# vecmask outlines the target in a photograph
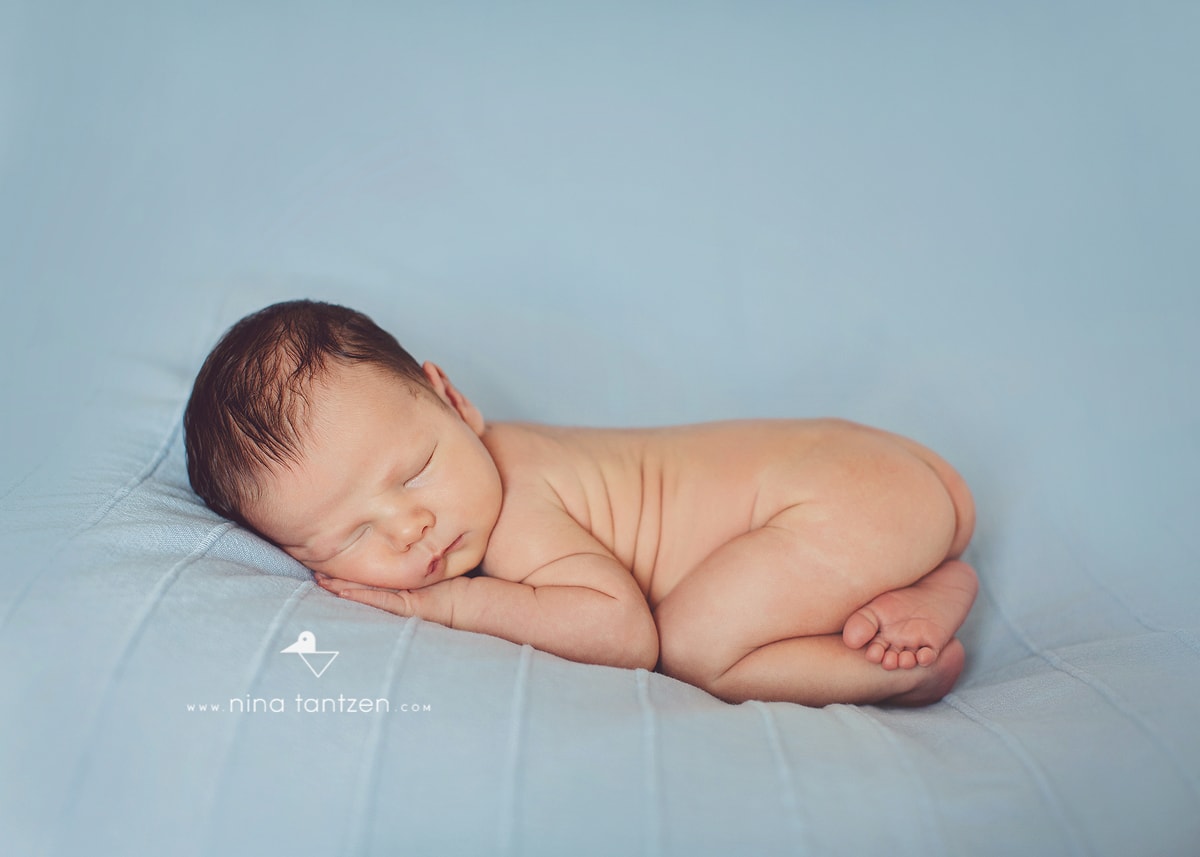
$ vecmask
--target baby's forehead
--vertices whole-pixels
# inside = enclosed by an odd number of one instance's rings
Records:
[[[347,420],[362,419],[388,413],[400,403],[406,417],[413,416],[428,406],[445,407],[444,403],[432,389],[385,366],[363,363],[359,364],[338,364],[316,373],[299,397],[303,400],[295,414],[295,430],[301,445],[312,433],[322,437],[325,429],[342,428]],[[409,411],[410,406],[415,406],[417,410]]]
[[[352,365],[332,372],[315,373],[303,393],[297,390],[289,418],[289,442],[285,455],[264,454],[252,480],[268,493],[280,483],[291,484],[296,476],[315,477],[322,473],[331,474],[331,462],[338,461],[348,448],[362,450],[364,438],[370,438],[369,447],[375,454],[394,447],[419,447],[424,437],[437,423],[424,416],[426,408],[446,407],[434,392],[385,368]],[[373,369],[375,373],[367,378],[360,372]],[[402,411],[396,412],[396,402],[401,403]]]
[[[413,379],[402,374],[388,366],[366,361],[346,361],[335,358],[327,358],[320,366],[314,367],[306,385],[313,389],[337,390],[349,385],[358,384],[365,380],[376,382],[382,381],[386,385],[408,390],[415,397],[419,397],[422,392],[432,392]]]

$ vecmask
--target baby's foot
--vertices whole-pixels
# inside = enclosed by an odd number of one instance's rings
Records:
[[[915,685],[909,690],[880,701],[882,705],[914,706],[925,706],[941,700],[953,687],[962,671],[965,661],[965,651],[960,641],[955,637],[941,651],[937,659],[931,667],[912,671],[904,674],[915,678]]]
[[[849,617],[842,632],[844,642],[851,650],[866,647],[866,659],[888,670],[906,669],[933,664],[964,621],[977,593],[978,584],[974,569],[961,561],[949,560],[911,586],[881,594]]]

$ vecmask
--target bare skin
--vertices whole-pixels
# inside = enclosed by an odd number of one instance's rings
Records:
[[[930,666],[937,660],[942,649],[965,618],[977,592],[977,581],[971,568],[961,561],[949,560],[911,586],[882,594],[849,617],[842,632],[842,639],[849,648],[858,649],[867,646],[866,657],[869,662],[880,664],[886,669],[911,669],[916,666]]]
[[[839,420],[742,421],[644,430],[603,430],[506,423],[488,424],[436,365],[424,365],[432,394],[415,393],[395,378],[364,367],[334,367],[314,392],[309,441],[296,465],[270,472],[257,505],[246,514],[259,530],[315,571],[320,584],[337,595],[396,613],[503,637],[580,661],[659,669],[727,700],[787,700],[809,705],[844,703],[929,704],[950,691],[966,658],[956,635],[976,595],[974,570],[958,559],[972,536],[975,510],[964,482],[945,461],[920,445],[892,434]],[[486,577],[462,577],[480,564]]]

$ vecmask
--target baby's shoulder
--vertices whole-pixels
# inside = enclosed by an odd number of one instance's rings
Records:
[[[579,480],[579,454],[566,435],[552,427],[526,423],[490,423],[482,439],[493,459],[501,479],[504,497],[500,524],[512,520],[514,511],[520,513],[518,517],[566,507],[563,498],[571,493],[569,488]]]
[[[529,423],[506,422],[489,424],[482,439],[496,465],[506,488],[542,483],[550,480],[561,471],[570,467],[571,457],[569,447],[557,433],[548,427]]]
[[[503,487],[503,498],[499,518],[492,533],[484,562],[487,574],[507,579],[522,580],[530,571],[566,554],[584,551],[592,547],[592,536],[571,513],[569,506],[571,492],[565,488],[578,478],[575,453],[568,438],[556,429],[535,424],[491,423],[482,439],[494,459]]]

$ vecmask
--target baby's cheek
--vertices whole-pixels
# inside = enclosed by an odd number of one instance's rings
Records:
[[[460,564],[461,568],[455,568],[454,574],[449,576],[461,576],[470,572],[483,565],[486,559],[487,542],[480,544],[469,544],[454,557],[456,564]]]
[[[361,561],[355,562],[335,558],[334,560],[321,563],[313,570],[347,582],[371,586],[381,586],[386,585],[378,581],[379,574],[373,572],[373,564]]]

